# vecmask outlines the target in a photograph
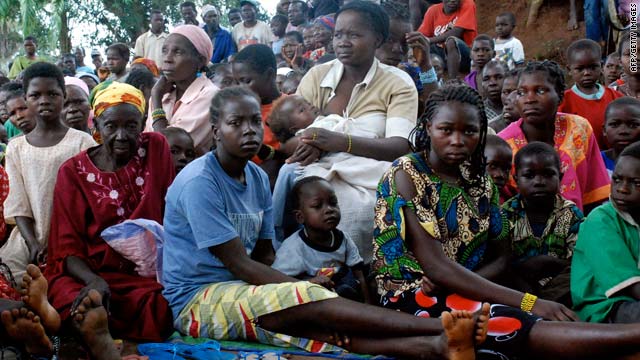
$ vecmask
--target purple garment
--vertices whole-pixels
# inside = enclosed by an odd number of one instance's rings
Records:
[[[472,88],[478,91],[475,79],[476,75],[479,72],[476,70],[472,70],[464,79],[464,81]]]
[[[619,14],[626,14],[628,17],[630,14],[630,9],[632,1],[633,0],[618,0],[618,7],[617,9]]]

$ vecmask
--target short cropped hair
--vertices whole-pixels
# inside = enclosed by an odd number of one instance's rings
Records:
[[[186,1],[180,4],[180,6],[181,10],[183,8],[190,7],[195,10],[196,10],[196,6],[193,2],[189,1]]]
[[[495,50],[495,43],[494,41],[489,35],[485,34],[479,34],[474,38],[473,42],[480,41],[488,41],[491,45],[492,50]]]
[[[122,43],[114,43],[107,48],[107,51],[111,50],[115,50],[120,56],[121,57],[127,61],[129,60],[130,56],[130,50],[128,46],[126,44]]]
[[[629,156],[640,160],[640,140],[629,145],[623,150],[619,156],[619,158],[625,156]]]
[[[600,59],[602,55],[602,49],[600,45],[596,42],[590,39],[579,39],[570,44],[566,51],[566,57],[568,61],[568,64],[571,64],[576,52],[588,50],[589,51],[596,55],[597,59]]]
[[[256,94],[248,88],[244,86],[232,86],[221,90],[217,92],[211,102],[210,109],[210,120],[211,124],[215,125],[218,123],[221,111],[222,106],[229,101],[233,99],[237,99],[246,96],[254,98],[260,105],[260,100]]]
[[[628,96],[624,96],[616,99],[608,104],[605,111],[605,125],[609,117],[609,113],[614,109],[623,106],[632,106],[636,107],[640,110],[640,100],[633,97]]]
[[[503,12],[499,14],[498,13],[497,17],[503,17],[507,18],[510,23],[515,26],[516,24],[516,15],[511,12]]]
[[[302,202],[301,195],[302,190],[308,185],[321,182],[325,182],[329,184],[327,180],[321,177],[317,176],[311,176],[300,179],[296,182],[291,190],[290,194],[290,198],[293,210],[299,210]]]
[[[535,141],[529,143],[518,151],[515,156],[514,162],[515,166],[516,173],[518,172],[522,164],[524,158],[529,157],[543,157],[547,156],[551,158],[559,172],[561,172],[561,165],[560,158],[557,152],[554,147],[544,142]]]
[[[270,46],[262,44],[253,44],[246,47],[236,54],[233,60],[234,63],[244,63],[249,65],[251,69],[261,74],[268,70],[272,70],[274,74],[274,78],[277,70],[277,65],[275,56]]]
[[[23,89],[27,93],[29,84],[34,78],[50,78],[56,80],[57,84],[64,95],[66,96],[66,90],[64,76],[60,68],[53,64],[46,62],[36,62],[30,66],[25,69],[23,75]]]

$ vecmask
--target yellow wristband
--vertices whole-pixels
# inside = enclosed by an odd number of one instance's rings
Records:
[[[346,152],[349,153],[351,152],[352,148],[352,139],[350,134],[347,134],[348,144],[348,146]]]
[[[520,307],[523,311],[527,312],[531,312],[536,302],[537,298],[537,296],[527,293],[525,293],[522,299]]]

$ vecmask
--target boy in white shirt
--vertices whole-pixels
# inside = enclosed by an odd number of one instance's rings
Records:
[[[518,66],[524,65],[524,61],[525,59],[523,46],[520,40],[511,35],[516,25],[516,19],[514,14],[510,12],[505,12],[500,14],[496,18],[496,22],[495,29],[497,37],[494,39],[495,45],[495,58],[504,62],[508,65],[510,70]]]

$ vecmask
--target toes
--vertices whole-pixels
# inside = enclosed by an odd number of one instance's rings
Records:
[[[84,304],[83,302],[77,306],[75,310],[75,314],[83,314],[87,312],[87,308]]]
[[[14,322],[13,317],[11,311],[5,310],[0,314],[0,318],[5,327],[10,325]]]
[[[84,318],[83,314],[77,313],[78,314],[74,315],[73,319],[74,321],[79,323],[83,321],[84,319]]]
[[[33,264],[29,264],[26,269],[28,275],[29,275],[34,279],[39,277],[43,275],[42,274],[40,270],[37,266]]]
[[[34,320],[33,319],[35,315],[32,311],[28,311],[25,315],[25,319],[26,318],[30,320]]]
[[[83,313],[87,311],[91,308],[92,308],[92,301],[90,297],[89,296],[85,296],[87,297],[84,297],[78,306],[77,309],[78,312],[82,312]]]
[[[92,290],[89,291],[87,298],[90,299],[91,303],[92,303],[93,307],[99,307],[103,305],[102,302],[102,298],[101,294],[97,291],[92,289]]]
[[[441,317],[441,321],[444,328],[446,330],[453,328],[454,324],[454,319],[451,313],[446,311],[442,313]]]
[[[27,317],[26,316],[29,311],[28,309],[23,307],[19,309],[19,316],[23,317]]]

